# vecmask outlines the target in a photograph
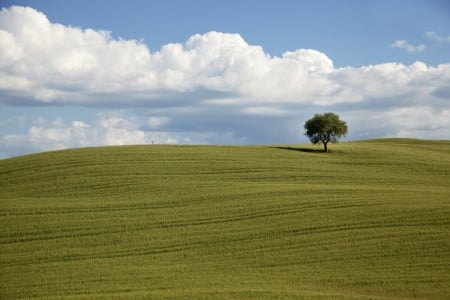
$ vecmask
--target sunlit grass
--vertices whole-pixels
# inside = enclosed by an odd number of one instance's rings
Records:
[[[321,148],[308,145],[258,146],[130,146],[78,149],[37,154],[0,161],[0,298],[65,298],[233,299],[446,299],[450,293],[450,142],[395,139],[331,144],[329,154],[313,151]]]

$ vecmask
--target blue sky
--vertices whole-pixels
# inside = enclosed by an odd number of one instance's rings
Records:
[[[0,95],[0,158],[41,151],[74,147],[117,144],[158,143],[223,144],[265,144],[306,142],[301,125],[316,112],[335,111],[348,122],[350,131],[347,139],[385,137],[450,138],[450,1],[363,1],[240,1],[3,1],[0,22]]]

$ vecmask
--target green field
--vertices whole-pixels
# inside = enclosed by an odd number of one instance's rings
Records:
[[[328,155],[315,150],[321,148],[310,145],[270,146],[175,146],[158,145],[90,148],[50,152],[0,160],[0,298],[71,299],[348,299],[450,299],[450,141],[426,141],[403,139],[386,139],[332,144]]]

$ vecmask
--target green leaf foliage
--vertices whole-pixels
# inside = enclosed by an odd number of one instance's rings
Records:
[[[305,122],[304,127],[306,131],[305,134],[310,140],[314,144],[323,143],[325,152],[327,152],[327,145],[329,141],[333,143],[338,141],[338,139],[346,135],[348,131],[347,127],[346,122],[340,120],[339,116],[333,113],[330,112],[322,114],[315,114],[314,117]]]

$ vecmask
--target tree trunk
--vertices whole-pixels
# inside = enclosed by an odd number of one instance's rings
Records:
[[[327,153],[328,152],[327,143],[328,142],[325,142],[323,143],[324,147],[324,152]]]

